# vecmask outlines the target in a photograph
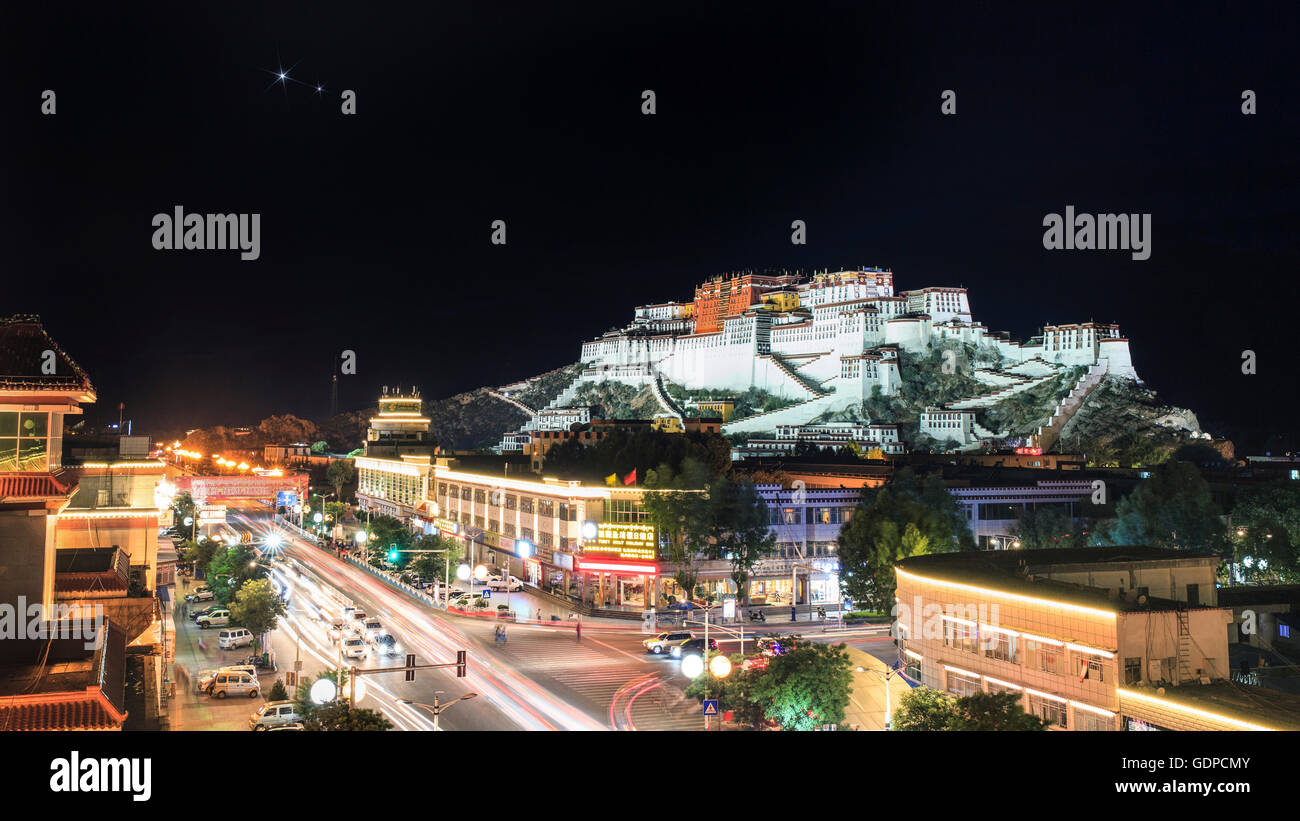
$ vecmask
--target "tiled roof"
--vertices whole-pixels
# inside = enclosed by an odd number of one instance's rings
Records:
[[[0,500],[23,498],[41,498],[65,496],[70,495],[76,483],[65,483],[47,473],[0,473]]]
[[[56,573],[54,581],[54,592],[59,593],[85,592],[92,591],[124,591],[128,589],[126,581],[117,573],[113,571],[69,573]]]
[[[64,352],[60,348],[42,327],[39,315],[15,315],[7,318],[0,318],[0,387],[27,389],[49,388],[94,390],[85,371]],[[43,354],[47,349],[55,353],[55,374],[43,374]]]
[[[42,698],[38,696],[11,702],[0,699],[0,731],[67,731],[90,730],[120,730],[125,716],[116,712],[99,690],[89,690],[82,694],[77,694],[72,698]]]

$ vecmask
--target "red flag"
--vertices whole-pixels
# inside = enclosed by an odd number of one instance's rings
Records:
[[[625,485],[630,485],[635,484],[636,480],[636,471],[635,469],[622,478]]]

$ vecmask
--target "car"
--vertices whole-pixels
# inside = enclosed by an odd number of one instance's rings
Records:
[[[455,590],[449,595],[448,602],[449,606],[461,607],[465,606],[474,598],[474,594],[467,591]]]
[[[209,690],[212,696],[219,699],[224,699],[231,695],[244,695],[250,698],[257,698],[260,693],[260,682],[256,674],[251,674],[244,671],[220,671]]]
[[[219,631],[218,636],[219,649],[234,649],[243,646],[250,646],[254,640],[253,634],[248,630],[244,628],[227,628]]]
[[[251,665],[234,665],[232,666],[226,666],[213,670],[208,670],[200,671],[198,678],[200,691],[204,692],[211,693],[212,687],[218,674],[225,672],[246,672],[255,676],[257,675],[257,668]]]
[[[376,618],[371,618],[363,622],[358,630],[359,633],[364,640],[372,642],[376,640],[380,634],[384,632],[381,622]]]
[[[377,652],[382,655],[389,656],[401,655],[403,651],[401,646],[393,635],[385,632],[378,635],[374,641],[374,646]]]
[[[476,575],[471,575],[471,582],[474,584],[488,584],[493,581],[498,581],[502,578],[499,574],[493,573],[488,573],[483,579],[479,579]]]
[[[501,590],[505,590],[509,592],[516,592],[523,589],[523,582],[512,574],[507,581],[501,578],[492,578],[488,580],[488,588],[495,591]]]
[[[365,641],[361,638],[357,636],[343,639],[342,644],[342,656],[345,658],[364,658],[367,654],[367,646]]]
[[[222,609],[222,605],[211,605],[207,607],[190,613],[190,618],[195,621],[199,618],[205,615],[208,615],[217,610]]]
[[[702,638],[690,638],[675,644],[670,645],[669,654],[674,658],[680,658],[686,655],[703,655],[705,640]],[[710,638],[708,642],[710,652],[719,650],[718,642],[714,639]]]
[[[763,656],[770,657],[778,655],[782,655],[792,649],[792,644],[789,640],[783,641],[776,637],[765,637],[757,639],[757,644],[759,651]]]
[[[214,599],[215,595],[211,589],[207,588],[201,588],[189,594],[185,598],[187,602],[195,602],[210,601]]]
[[[686,630],[676,632],[663,632],[651,638],[645,639],[642,643],[646,652],[658,655],[668,652],[671,646],[692,638],[692,634]]]
[[[251,716],[249,722],[251,731],[263,731],[273,728],[300,722],[303,717],[297,713],[296,703],[292,701],[285,700],[265,703]]]
[[[299,721],[299,722],[290,723],[281,725],[268,727],[266,731],[304,731],[305,727],[303,723]]]
[[[696,609],[696,607],[691,601],[678,600],[680,601],[675,601],[668,605],[668,610],[689,610]]]
[[[196,622],[201,629],[206,629],[212,627],[226,626],[230,624],[230,613],[228,609],[218,609],[196,619]]]

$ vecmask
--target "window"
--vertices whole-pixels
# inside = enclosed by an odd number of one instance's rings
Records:
[[[439,496],[446,496],[448,491],[447,483],[440,482],[438,484],[438,488],[437,492]]]
[[[472,488],[466,486],[461,488],[461,493],[460,498],[465,501],[470,501],[471,499]]]
[[[479,488],[474,490],[474,501],[477,503],[482,504],[486,502],[486,490]]]
[[[493,519],[488,520],[488,525],[487,529],[491,532],[496,533],[500,533],[500,524],[499,520]]]
[[[1104,660],[1097,657],[1082,655],[1078,655],[1075,662],[1074,667],[1081,681],[1085,679],[1096,682],[1104,682]]]
[[[516,535],[516,526],[511,523],[506,523],[504,526],[504,535],[513,539]]]
[[[48,469],[47,454],[50,447],[47,440],[49,414],[42,412],[2,412],[0,416],[0,471],[35,471]]]
[[[521,535],[522,539],[529,541],[530,543],[535,541],[534,533],[533,529],[529,528],[521,528]]]
[[[532,497],[522,496],[520,498],[520,512],[527,514],[532,514],[534,511],[534,500]]]
[[[1040,717],[1052,724],[1064,728],[1068,727],[1067,711],[1065,702],[1031,694],[1029,698],[1029,712]]]
[[[1013,663],[1019,663],[1018,650],[1018,637],[998,631],[982,631],[986,657]]]
[[[971,695],[981,692],[981,686],[978,679],[962,674],[951,671],[948,671],[947,675],[948,681],[947,691],[955,696],[962,697]]]
[[[944,645],[968,652],[977,652],[977,637],[974,625],[945,619],[944,624],[945,631],[944,636]]]
[[[1076,707],[1074,711],[1074,730],[1079,731],[1115,731],[1115,718]]]
[[[550,517],[554,517],[554,501],[547,499],[539,499],[537,505],[537,511],[540,516]]]
[[[922,660],[911,656],[906,656],[906,662],[905,675],[910,678],[916,681],[920,681],[922,673]]]
[[[1141,657],[1126,657],[1124,660],[1124,671],[1125,669],[1124,681],[1126,685],[1130,685],[1138,683],[1141,679]]]
[[[538,542],[541,547],[546,548],[552,548],[554,536],[549,532],[542,532],[538,534]]]
[[[518,510],[518,497],[513,494],[507,494],[505,497],[505,507],[509,510]]]
[[[577,521],[577,506],[567,503],[560,503],[559,508],[559,519],[566,521]]]
[[[1062,665],[1064,656],[1063,647],[1034,640],[1026,639],[1024,647],[1025,659],[1025,666],[1032,670],[1052,673],[1058,675],[1062,674]]]
[[[1277,633],[1279,638],[1291,638],[1290,626],[1285,624],[1277,624]]]

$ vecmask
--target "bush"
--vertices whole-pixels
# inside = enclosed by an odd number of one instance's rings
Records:
[[[281,680],[277,679],[267,694],[267,701],[281,701],[289,699],[285,686]]]

